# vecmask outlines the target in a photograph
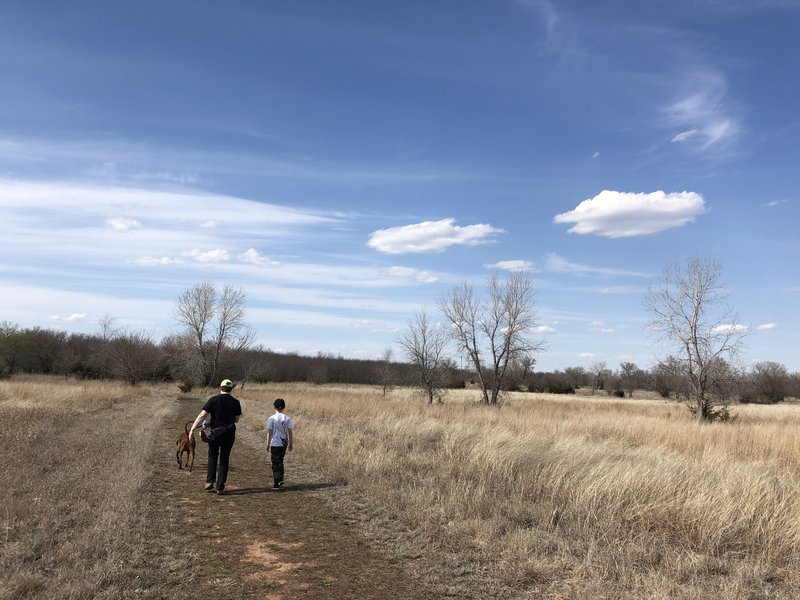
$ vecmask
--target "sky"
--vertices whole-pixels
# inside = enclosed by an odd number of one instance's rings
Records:
[[[62,2],[4,0],[0,12],[0,320],[73,332],[100,333],[99,319],[110,314],[119,326],[162,337],[180,329],[173,316],[178,294],[200,281],[243,288],[257,343],[276,351],[377,359],[396,339],[419,309],[436,317],[438,300],[453,286],[468,281],[481,291],[490,274],[528,273],[534,283],[537,324],[531,334],[548,346],[537,358],[537,370],[631,362],[647,369],[667,351],[648,330],[644,291],[659,282],[665,268],[695,256],[720,262],[731,305],[749,331],[742,358],[746,365],[771,360],[800,371],[800,197],[798,160],[800,144],[800,0],[559,1],[555,0],[325,0]]]

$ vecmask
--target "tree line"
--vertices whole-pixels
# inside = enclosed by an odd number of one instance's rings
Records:
[[[362,360],[321,353],[314,356],[280,353],[254,344],[255,334],[246,321],[246,299],[243,290],[229,286],[219,289],[209,281],[193,285],[177,297],[172,316],[181,329],[159,341],[144,330],[120,327],[110,314],[99,319],[96,334],[71,334],[41,327],[25,328],[7,321],[0,323],[0,378],[16,373],[36,373],[98,379],[119,379],[132,385],[148,381],[175,381],[184,391],[196,386],[213,386],[224,376],[241,382],[290,382],[370,384],[379,386],[384,394],[394,385],[417,386],[429,403],[440,399],[448,388],[474,387],[485,404],[497,404],[505,392],[517,390],[570,394],[581,388],[620,397],[632,397],[636,390],[654,390],[665,398],[683,399],[699,421],[727,420],[727,405],[730,401],[773,403],[800,396],[800,373],[791,373],[779,362],[760,362],[747,369],[738,366],[737,357],[748,328],[738,325],[738,317],[722,302],[726,297],[718,263],[696,259],[666,269],[662,281],[648,289],[645,302],[653,317],[648,327],[674,350],[647,370],[627,361],[612,370],[602,361],[589,368],[575,367],[549,372],[535,372],[535,354],[545,349],[544,342],[533,337],[537,325],[532,281],[525,273],[489,277],[483,295],[466,282],[454,286],[440,297],[438,321],[421,308],[396,340],[406,362],[395,362],[391,347],[377,360]]]

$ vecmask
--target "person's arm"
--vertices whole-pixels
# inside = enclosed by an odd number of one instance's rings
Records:
[[[209,413],[202,409],[201,411],[195,420],[190,430],[189,435],[190,438],[193,437],[194,431],[199,425],[202,420],[209,416]]]
[[[241,415],[238,415],[234,417],[234,423],[238,423],[240,419]]]
[[[292,452],[293,444],[293,431],[290,427],[288,430],[288,450]]]

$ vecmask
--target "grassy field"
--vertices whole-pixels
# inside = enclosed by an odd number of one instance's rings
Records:
[[[800,405],[736,407],[739,418],[734,424],[698,426],[681,405],[654,399],[631,400],[515,394],[498,409],[475,404],[475,392],[449,393],[444,405],[424,405],[407,390],[394,390],[386,399],[368,387],[292,385],[249,386],[237,392],[245,410],[238,466],[231,483],[244,480],[244,453],[248,443],[258,458],[263,426],[275,397],[284,397],[295,423],[297,449],[288,462],[290,481],[301,463],[335,485],[340,509],[363,514],[359,525],[395,566],[410,556],[447,567],[427,577],[446,590],[448,576],[459,580],[460,597],[575,598],[704,598],[725,599],[795,598],[800,581],[800,440]],[[4,415],[0,470],[0,598],[186,598],[198,594],[197,562],[206,565],[215,555],[173,551],[189,536],[165,503],[166,494],[186,494],[182,502],[217,510],[201,492],[203,455],[191,476],[174,468],[174,430],[187,412],[199,410],[204,390],[178,413],[175,387],[135,388],[112,384],[19,378],[0,383],[0,410]],[[268,502],[307,502],[331,502],[335,495],[310,480],[308,496],[235,496],[242,519]],[[254,458],[251,477],[269,479],[266,459]],[[386,532],[386,517],[406,534],[403,548],[397,532]],[[492,596],[478,592],[481,588],[504,590]]]
[[[427,406],[400,389],[384,400],[369,388],[345,387],[276,386],[247,390],[249,418],[253,427],[269,414],[268,405],[278,394],[287,400],[289,413],[296,418],[298,442],[313,463],[353,492],[387,508],[409,528],[446,551],[457,551],[500,581],[535,598],[795,598],[800,581],[800,479],[796,465],[800,464],[800,406],[737,406],[737,423],[697,426],[682,405],[655,400],[621,400],[517,394],[498,409],[475,404],[475,392],[451,393],[443,406]]]

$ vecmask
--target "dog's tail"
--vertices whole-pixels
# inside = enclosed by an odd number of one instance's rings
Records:
[[[195,422],[193,421],[187,421],[185,425],[185,431],[188,437],[189,433],[189,426],[193,424]]]

